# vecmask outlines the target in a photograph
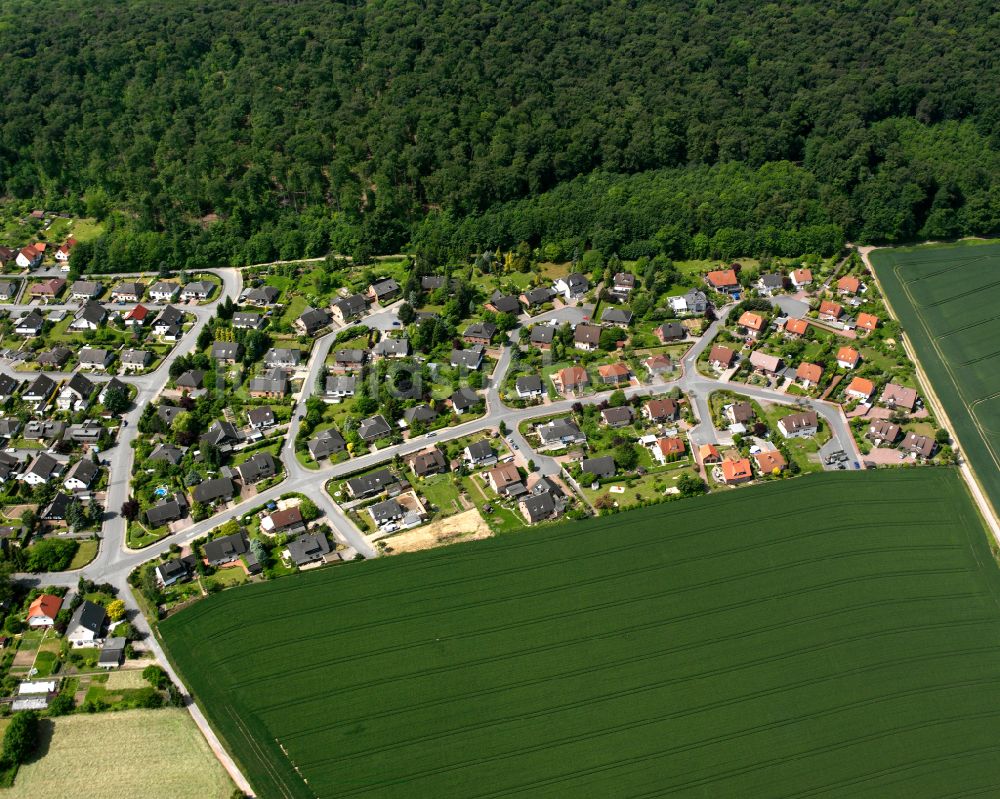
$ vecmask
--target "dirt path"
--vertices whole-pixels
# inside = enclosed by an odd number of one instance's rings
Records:
[[[964,451],[955,429],[913,349],[909,343],[908,338],[905,334],[900,337],[905,351],[914,365],[918,381],[926,399],[931,405],[937,418],[948,430],[960,452]],[[992,505],[986,496],[972,468],[964,457],[960,458],[959,469],[969,487],[970,491],[998,546],[1000,546],[1000,522]],[[869,255],[876,247],[867,246],[858,248],[859,254],[877,286],[889,313],[898,321],[898,317],[891,304],[870,261]]]

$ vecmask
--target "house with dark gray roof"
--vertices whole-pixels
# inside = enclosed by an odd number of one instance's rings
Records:
[[[399,482],[398,478],[388,469],[380,469],[374,472],[349,479],[345,482],[345,489],[352,498],[357,499],[368,497],[382,492]]]
[[[102,370],[106,369],[113,359],[114,355],[110,350],[102,348],[84,347],[78,353],[78,359],[81,368],[89,368],[98,370]]]
[[[45,320],[37,310],[33,310],[19,318],[15,325],[15,333],[24,336],[36,336],[41,333]]]
[[[289,382],[282,368],[271,368],[260,376],[252,378],[248,385],[248,391],[251,396],[257,398],[277,398],[285,396],[288,392]]]
[[[527,308],[532,309],[540,306],[551,301],[556,294],[551,287],[539,287],[524,291],[520,296],[520,300]]]
[[[145,514],[148,524],[152,527],[159,527],[182,518],[186,515],[187,502],[183,494],[178,493],[172,498],[163,500],[146,510]]]
[[[371,284],[368,291],[368,295],[372,300],[381,304],[396,297],[401,293],[401,289],[398,283],[392,278],[387,278]]]
[[[464,459],[470,466],[474,468],[494,465],[497,461],[496,454],[487,440],[483,440],[467,445],[463,454]]]
[[[427,404],[421,404],[416,406],[405,409],[403,415],[404,419],[408,424],[419,423],[428,423],[434,421],[438,415],[436,411]]]
[[[541,379],[538,375],[528,375],[517,378],[515,382],[515,390],[519,398],[525,399],[537,398],[543,396],[543,385]]]
[[[622,328],[626,328],[630,325],[632,318],[632,314],[630,310],[616,307],[611,307],[604,310],[601,317],[601,324],[609,326],[614,326]]]
[[[205,558],[211,566],[217,566],[234,561],[249,551],[249,540],[245,532],[241,531],[206,542],[203,546]]]
[[[277,420],[274,412],[272,408],[268,406],[251,407],[247,412],[248,423],[251,428],[257,430],[261,430],[266,429],[275,425]]]
[[[103,643],[103,632],[107,616],[104,607],[85,599],[77,608],[73,614],[67,626],[65,636],[73,647],[94,646]]]
[[[43,374],[39,374],[29,385],[22,394],[22,399],[27,402],[41,403],[47,401],[52,395],[56,388],[56,383],[50,378]]]
[[[332,548],[326,536],[319,532],[302,534],[287,544],[285,552],[287,558],[297,566],[302,567],[314,563],[321,562],[332,552]]]
[[[158,444],[146,460],[153,461],[164,461],[173,465],[178,465],[181,461],[183,457],[183,450],[178,447],[171,444]]]
[[[402,358],[407,356],[409,352],[409,341],[405,338],[382,338],[376,345],[373,350],[373,355],[377,358]]]
[[[272,348],[267,351],[264,356],[264,363],[266,367],[272,368],[295,369],[301,364],[302,352],[299,348],[290,348],[282,347],[280,348]]]
[[[477,344],[488,346],[498,331],[497,326],[490,322],[474,322],[467,327],[463,334],[463,339],[468,343]]]
[[[264,318],[260,313],[240,311],[233,314],[232,322],[234,329],[243,329],[260,330],[264,325]]]
[[[595,458],[586,459],[581,462],[581,472],[596,479],[601,479],[613,477],[616,473],[616,467],[612,456],[603,456]]]
[[[294,325],[297,331],[303,335],[313,335],[330,324],[330,316],[322,309],[308,308],[295,320]]]
[[[235,491],[233,483],[231,479],[224,477],[205,480],[193,488],[192,495],[194,501],[204,504],[211,504],[219,500],[230,500],[234,495]]]
[[[56,346],[51,349],[43,352],[37,356],[36,361],[41,367],[49,369],[58,369],[63,367],[67,362],[72,354],[71,350],[62,346]]]
[[[360,424],[358,430],[359,436],[366,442],[374,441],[392,434],[392,430],[382,415],[376,415],[363,420]]]
[[[189,580],[192,575],[194,566],[192,557],[188,556],[184,558],[174,558],[156,566],[155,571],[158,584],[162,587],[166,587],[181,582]]]
[[[344,451],[346,448],[346,443],[343,437],[337,430],[331,428],[320,432],[310,441],[309,440],[307,447],[313,459],[318,461],[331,455]]]
[[[183,373],[176,379],[175,384],[178,389],[182,389],[190,391],[196,390],[202,388],[205,375],[205,371],[198,369],[194,369]]]
[[[278,465],[274,457],[268,452],[260,452],[255,454],[235,468],[245,486],[274,476],[278,470]]]
[[[536,325],[531,330],[529,340],[531,345],[543,350],[550,348],[553,342],[555,333],[555,328],[548,325]]]
[[[463,368],[475,371],[479,369],[482,363],[484,355],[484,346],[477,344],[473,346],[462,350],[452,350],[450,360],[451,366],[455,368]]]
[[[344,325],[353,320],[363,315],[367,310],[368,306],[368,302],[365,296],[360,293],[337,299],[331,303],[331,312],[333,317],[339,324]]]
[[[533,524],[552,517],[556,511],[556,501],[550,493],[546,492],[535,495],[522,496],[518,502],[519,509],[527,522]]]
[[[97,330],[104,322],[107,317],[107,313],[104,308],[100,303],[93,301],[88,301],[78,311],[74,320],[70,325],[70,329],[79,331],[90,330]]]
[[[518,297],[511,295],[503,295],[499,290],[495,290],[487,304],[487,309],[499,313],[508,313],[516,316],[521,312],[521,306]]]
[[[280,292],[276,287],[265,285],[258,287],[245,289],[241,294],[240,301],[244,303],[261,307],[266,307],[276,304],[280,296]]]
[[[180,296],[183,301],[198,300],[205,300],[209,298],[214,290],[215,286],[211,281],[205,280],[198,280],[187,283],[183,289]]]
[[[202,436],[200,440],[203,444],[212,445],[224,450],[229,448],[243,440],[242,436],[233,424],[229,422],[216,420]]]
[[[325,396],[332,399],[340,399],[354,396],[356,391],[356,376],[352,375],[335,375],[327,377],[325,385]]]
[[[401,520],[405,515],[405,511],[396,499],[388,499],[371,505],[367,510],[370,516],[377,527],[381,528],[387,525]]]
[[[89,458],[82,458],[73,465],[67,473],[63,484],[66,489],[72,491],[83,491],[89,489],[97,477],[100,471],[100,467]]]
[[[230,364],[235,363],[243,357],[243,346],[238,342],[227,342],[217,341],[211,346],[210,357],[214,360],[221,363]]]
[[[450,402],[453,410],[456,414],[460,415],[472,408],[479,406],[484,402],[483,398],[470,388],[464,387],[455,391],[450,398]]]

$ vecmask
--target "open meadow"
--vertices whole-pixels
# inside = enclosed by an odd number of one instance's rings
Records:
[[[979,517],[956,470],[926,468],[818,475],[462,545],[299,575],[218,594],[160,623],[171,657],[261,797],[607,797],[806,796],[903,797],[962,795],[1000,783],[1000,578]]]
[[[229,799],[233,789],[232,781],[212,753],[187,710],[166,708],[155,710],[132,710],[113,713],[72,715],[42,721],[42,756],[19,768],[13,787],[2,791],[5,799],[145,799],[168,796],[172,799]]]
[[[869,256],[886,296],[954,428],[968,460],[996,511],[1000,512],[1000,309],[1000,245],[971,242],[957,245],[875,250]]]

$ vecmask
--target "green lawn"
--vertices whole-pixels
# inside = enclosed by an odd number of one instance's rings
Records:
[[[810,476],[536,531],[299,575],[221,593],[160,623],[170,657],[261,797],[391,797],[812,796],[890,797],[988,795],[1000,779],[995,740],[1000,734],[1000,579],[983,526],[956,471],[917,469]]]
[[[952,425],[966,457],[995,509],[1000,508],[1000,350],[996,344],[1000,333],[1000,319],[995,310],[1000,297],[1000,284],[991,277],[1000,269],[1000,244],[987,244],[877,250],[870,257],[888,303],[899,320]]]
[[[91,539],[88,539],[79,541],[79,547],[68,568],[71,570],[82,568],[89,563],[96,557],[99,545],[98,541]]]

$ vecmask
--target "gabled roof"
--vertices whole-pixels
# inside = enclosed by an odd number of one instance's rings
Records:
[[[856,276],[848,275],[840,278],[837,282],[838,291],[855,294],[860,290],[860,281]]]
[[[809,326],[807,320],[796,318],[790,318],[785,325],[785,330],[789,333],[797,335],[804,335],[807,331]]]
[[[66,475],[65,482],[75,479],[89,487],[99,472],[99,467],[88,458],[84,458],[76,462]]]
[[[731,269],[725,270],[715,270],[707,273],[706,278],[709,284],[716,288],[730,288],[738,286],[739,282],[735,270]]]
[[[574,343],[596,346],[600,343],[601,328],[595,325],[581,323],[576,326],[574,330]]]
[[[818,383],[822,376],[823,372],[823,368],[818,364],[807,362],[801,362],[796,371],[796,378],[814,383]]]
[[[194,487],[192,491],[192,496],[195,501],[203,503],[207,503],[222,498],[228,499],[234,495],[234,489],[232,481],[229,478],[221,477],[206,480]]]
[[[874,315],[866,313],[859,313],[857,319],[856,326],[864,330],[871,331],[875,330],[878,325],[879,321],[878,317]]]
[[[756,331],[762,330],[766,324],[766,320],[762,315],[749,311],[745,311],[740,317],[738,321],[738,325]]]
[[[776,450],[757,452],[753,456],[757,463],[760,472],[766,474],[772,473],[776,470],[781,471],[786,468],[787,463],[780,451]]]
[[[842,306],[834,301],[824,300],[820,304],[819,311],[820,315],[825,315],[832,316],[836,318],[840,317],[843,311]]]
[[[41,594],[30,604],[27,619],[42,617],[54,619],[58,613],[62,606],[62,598],[51,594]]]
[[[709,360],[712,364],[717,362],[727,366],[731,364],[737,354],[732,349],[719,345],[714,345],[711,350],[709,356]]]
[[[846,390],[849,392],[869,397],[874,393],[875,387],[873,382],[868,379],[860,377],[854,377],[851,381]]]
[[[724,460],[721,465],[723,476],[726,482],[738,480],[748,479],[752,477],[752,468],[749,460],[744,458],[737,460]]]
[[[849,346],[845,346],[838,349],[837,356],[837,361],[855,365],[859,362],[861,357],[859,352],[855,349]]]
[[[97,636],[101,633],[106,617],[106,612],[103,607],[85,599],[77,608],[70,620],[67,630],[71,632],[78,627],[82,627]]]

